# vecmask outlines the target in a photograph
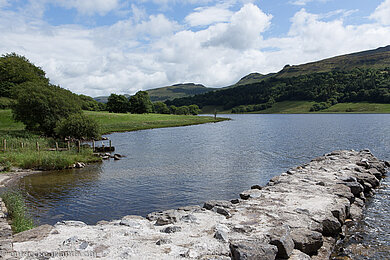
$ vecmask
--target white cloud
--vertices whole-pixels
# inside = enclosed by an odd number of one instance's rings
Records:
[[[370,18],[375,20],[384,25],[390,25],[390,0],[386,0],[380,4],[376,9],[374,13],[370,16]]]
[[[222,5],[217,5],[219,6],[204,7],[196,8],[194,12],[188,15],[185,19],[186,22],[192,26],[204,26],[212,24],[219,22],[228,22],[231,17],[233,13],[227,8],[230,6]]]
[[[0,8],[1,8],[5,7],[9,5],[9,0],[0,0]]]
[[[91,15],[95,14],[104,15],[111,11],[116,10],[119,6],[119,1],[117,0],[54,0],[54,2],[56,2],[62,6],[66,7],[67,8],[75,8],[80,14],[87,15]]]
[[[246,49],[256,47],[260,47],[259,45],[262,38],[261,35],[271,24],[272,15],[268,15],[263,12],[254,4],[246,4],[237,12],[232,16],[229,23],[221,23],[210,27],[209,29],[211,33],[210,40],[204,46],[223,46],[238,49]]]
[[[283,38],[273,38],[266,41],[268,46],[277,47],[281,50],[272,54],[275,60],[279,60],[280,68],[283,62],[286,64],[297,64],[304,63],[338,55],[359,51],[375,48],[382,46],[388,45],[390,41],[390,27],[381,27],[374,24],[366,24],[355,26],[344,24],[342,19],[336,19],[326,22],[321,20],[321,16],[309,13],[304,8],[294,15],[288,36]]]
[[[237,11],[226,10],[232,13],[220,21],[209,19],[210,24],[201,19],[191,24],[203,24],[204,28],[196,31],[168,18],[162,14],[148,15],[145,10],[133,5],[131,8],[133,16],[119,21],[112,25],[93,28],[87,28],[79,26],[52,26],[37,18],[28,18],[22,13],[0,10],[0,54],[14,52],[23,55],[45,70],[52,82],[75,92],[95,96],[113,93],[134,93],[139,90],[159,87],[180,82],[191,82],[200,83],[213,87],[228,86],[250,72],[268,73],[278,71],[286,64],[298,64],[333,56],[388,45],[390,41],[390,27],[383,24],[373,23],[353,26],[344,24],[341,10],[327,15],[314,14],[302,9],[291,18],[291,26],[287,35],[273,38],[264,38],[264,33],[271,26],[272,16],[263,12],[259,7],[251,3],[246,3]],[[199,13],[208,8],[194,10]],[[263,51],[271,48],[272,52]]]
[[[290,3],[294,5],[304,6],[311,2],[319,1],[320,2],[326,2],[330,0],[295,0],[290,2]]]

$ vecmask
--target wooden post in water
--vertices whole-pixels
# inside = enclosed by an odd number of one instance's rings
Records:
[[[110,153],[112,149],[112,142],[113,141],[109,140],[109,147],[110,151],[109,149]]]
[[[58,142],[55,143],[56,147],[56,151],[58,151]]]
[[[93,152],[95,152],[95,142],[96,141],[92,140],[92,144]]]
[[[214,118],[216,121],[217,115],[217,110],[215,108],[214,113]]]
[[[78,153],[80,153],[81,147],[80,140],[76,141],[78,142]]]

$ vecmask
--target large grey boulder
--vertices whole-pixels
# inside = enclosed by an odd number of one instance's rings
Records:
[[[275,245],[278,249],[277,257],[280,258],[285,258],[283,259],[289,258],[289,257],[294,249],[294,242],[290,234],[290,230],[288,226],[284,226],[282,227],[276,228],[271,231],[270,240],[270,244]]]
[[[278,250],[276,246],[268,244],[264,244],[257,240],[237,240],[230,243],[231,257],[234,260],[272,260],[276,259],[276,257]]]
[[[323,237],[321,233],[314,231],[313,231],[306,229],[301,228],[299,229],[295,229],[291,231],[291,236],[294,242],[295,248],[303,252],[308,255],[312,255],[317,254],[318,250],[322,247],[323,243]]]

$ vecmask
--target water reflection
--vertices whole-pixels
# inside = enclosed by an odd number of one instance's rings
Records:
[[[74,169],[50,172],[45,172],[23,178],[19,183],[19,188],[25,196],[31,209],[31,212],[35,219],[40,220],[41,216],[44,216],[56,222],[70,216],[69,214],[60,212],[70,211],[75,218],[82,216],[84,214],[83,210],[85,202],[74,200],[75,197],[81,197],[90,196],[90,200],[96,199],[91,193],[99,184],[99,179],[101,172],[102,174],[101,164],[96,164],[83,169]],[[61,204],[61,208],[57,206]],[[90,210],[94,210],[90,206]]]

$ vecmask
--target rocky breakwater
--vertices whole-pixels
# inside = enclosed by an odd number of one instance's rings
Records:
[[[352,151],[336,151],[314,159],[310,163],[297,167],[271,179],[267,185],[263,187],[256,185],[240,194],[240,198],[230,201],[210,201],[201,206],[191,206],[168,211],[151,213],[145,218],[138,216],[126,216],[119,220],[99,222],[95,225],[87,225],[78,221],[64,221],[52,226],[46,225],[14,236],[13,250],[23,259],[35,259],[38,254],[60,260],[64,256],[73,256],[77,259],[94,256],[109,259],[176,259],[181,258],[216,259],[329,259],[334,246],[345,230],[361,217],[365,199],[372,195],[390,163],[378,160],[367,149],[360,152]]]

